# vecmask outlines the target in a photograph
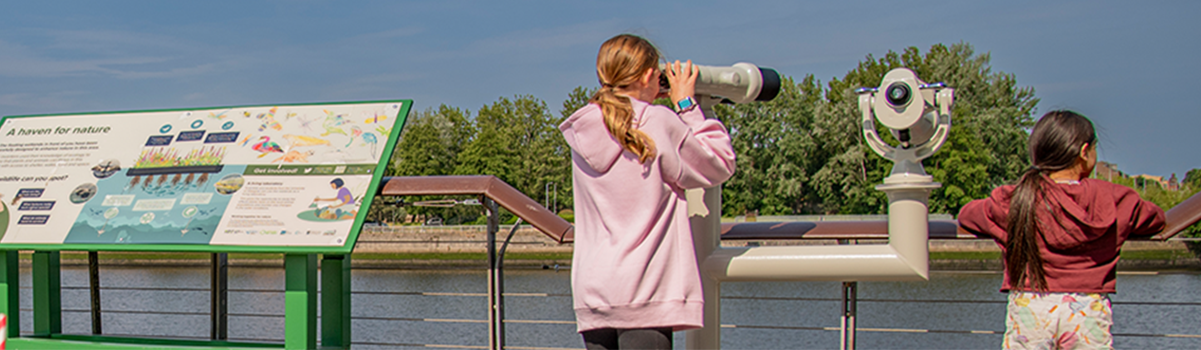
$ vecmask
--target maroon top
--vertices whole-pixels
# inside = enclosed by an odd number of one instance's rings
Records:
[[[1049,292],[1104,293],[1115,293],[1115,272],[1121,246],[1130,235],[1154,235],[1164,228],[1165,216],[1163,210],[1153,203],[1141,199],[1133,189],[1101,180],[1086,179],[1077,183],[1053,183],[1046,188],[1047,205],[1041,207],[1036,216],[1041,228],[1040,238],[1037,242],[1043,262]],[[971,201],[960,210],[958,221],[964,229],[992,237],[1004,251],[1007,238],[1008,212],[1014,185],[1007,185],[995,189],[989,198]],[[1001,291],[1013,289],[1007,270]],[[1034,290],[1027,284],[1022,290]]]

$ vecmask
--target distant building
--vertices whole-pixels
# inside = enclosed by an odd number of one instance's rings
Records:
[[[1180,186],[1181,184],[1175,173],[1172,173],[1171,177],[1170,178],[1167,183],[1167,187],[1164,189],[1171,191],[1176,191],[1180,190]]]
[[[1108,181],[1113,181],[1113,179],[1118,178],[1126,177],[1126,175],[1118,170],[1117,165],[1113,163],[1103,161],[1099,161],[1095,168],[1096,178],[1101,179]]]
[[[1138,179],[1142,179],[1145,181],[1159,183],[1160,187],[1166,190],[1171,190],[1169,187],[1169,181],[1165,180],[1162,176],[1157,176],[1144,174],[1137,175],[1131,176],[1131,178]]]

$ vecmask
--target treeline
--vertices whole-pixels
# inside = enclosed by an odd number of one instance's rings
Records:
[[[989,53],[977,54],[969,43],[952,45],[935,45],[923,54],[915,46],[877,58],[870,55],[842,77],[823,83],[810,74],[798,80],[783,76],[780,96],[769,102],[716,106],[713,113],[729,127],[737,156],[737,172],[723,187],[723,216],[737,216],[752,212],[762,215],[825,214],[876,214],[885,212],[887,201],[883,193],[874,189],[890,171],[892,163],[869,150],[862,140],[856,88],[878,86],[884,74],[895,67],[910,67],[926,82],[943,82],[955,89],[952,128],[948,141],[938,153],[924,161],[925,170],[943,185],[931,194],[930,212],[956,214],[961,206],[1016,178],[1029,165],[1026,153],[1027,130],[1033,126],[1037,101],[1033,88],[1018,86],[1015,75],[991,71]],[[499,177],[530,197],[552,208],[571,208],[572,202],[570,150],[557,130],[557,125],[586,102],[594,90],[577,86],[553,112],[545,102],[528,95],[506,96],[476,112],[444,105],[411,114],[387,171],[390,176],[489,174]],[[375,219],[394,223],[408,213],[443,217],[446,224],[482,222],[480,207],[437,209],[376,205],[372,208]]]

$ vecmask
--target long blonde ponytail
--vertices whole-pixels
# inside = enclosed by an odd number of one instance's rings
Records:
[[[631,34],[621,34],[610,39],[603,43],[597,56],[597,76],[602,86],[588,102],[597,104],[601,108],[605,124],[612,136],[627,150],[638,156],[640,163],[645,163],[657,156],[654,142],[648,135],[633,126],[633,108],[629,97],[617,94],[617,89],[624,89],[635,82],[644,73],[649,69],[657,69],[660,54],[653,45],[645,39]]]

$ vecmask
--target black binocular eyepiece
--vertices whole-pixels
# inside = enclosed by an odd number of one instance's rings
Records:
[[[896,107],[902,107],[909,103],[912,98],[912,92],[906,83],[897,81],[891,84],[885,89],[885,97],[889,105]]]

